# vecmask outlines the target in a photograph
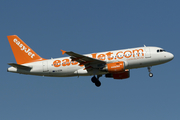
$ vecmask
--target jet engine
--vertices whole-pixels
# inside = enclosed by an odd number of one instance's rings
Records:
[[[103,69],[102,70],[108,71],[110,73],[117,73],[125,71],[125,65],[123,61],[118,61],[120,62],[107,63]]]
[[[113,73],[105,74],[105,77],[109,78],[120,79],[125,79],[130,77],[130,72],[127,68],[125,71],[118,73]]]

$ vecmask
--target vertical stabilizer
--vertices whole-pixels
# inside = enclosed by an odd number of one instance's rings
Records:
[[[25,43],[16,35],[11,35],[6,37],[8,38],[8,39],[12,50],[17,63],[18,64],[23,64],[33,62],[45,60],[45,59],[42,58],[36,53]]]

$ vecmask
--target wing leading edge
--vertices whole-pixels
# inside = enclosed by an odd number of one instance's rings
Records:
[[[65,55],[65,53],[70,56],[72,57],[69,57],[73,60],[71,61],[76,61],[80,63],[80,65],[86,65],[84,66],[88,65],[92,65],[93,63],[93,67],[95,65],[104,64],[102,65],[106,64],[106,62],[101,60],[95,59],[94,58],[83,55],[70,51],[66,52],[68,51],[61,50],[63,55],[64,53]]]

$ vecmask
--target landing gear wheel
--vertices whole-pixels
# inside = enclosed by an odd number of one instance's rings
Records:
[[[94,75],[91,79],[92,82],[98,87],[102,86],[101,85],[101,81],[100,83],[99,78],[101,76],[97,76],[97,79]]]
[[[149,77],[153,77],[153,73],[151,73],[151,67],[148,67],[149,75]]]
[[[97,80],[97,79],[94,75],[91,79],[91,80],[94,84]]]
[[[101,82],[99,80],[95,82],[95,84],[98,88],[99,87],[101,86]]]
[[[153,77],[153,74],[151,73],[148,74],[150,75],[148,76]]]

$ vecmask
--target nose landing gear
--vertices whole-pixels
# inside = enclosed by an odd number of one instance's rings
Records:
[[[103,76],[101,75],[97,75],[97,79],[95,76],[95,74],[91,79],[92,82],[98,87],[99,87],[101,86],[101,82],[99,81],[99,77]]]
[[[153,77],[153,73],[151,73],[151,67],[148,67],[149,77]]]

